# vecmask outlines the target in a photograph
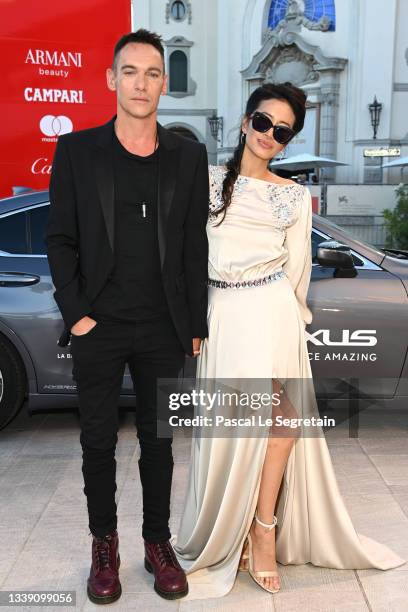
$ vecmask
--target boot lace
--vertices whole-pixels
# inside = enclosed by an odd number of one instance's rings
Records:
[[[164,542],[166,543],[161,543],[157,544],[157,555],[161,565],[171,565],[176,568],[178,568],[178,562],[175,556],[175,554],[171,546],[168,542]]]
[[[106,537],[96,539],[95,551],[97,564],[99,570],[110,567],[110,548],[109,543],[110,545],[111,536],[104,536]]]

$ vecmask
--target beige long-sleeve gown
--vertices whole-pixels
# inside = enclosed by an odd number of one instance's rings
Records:
[[[210,212],[207,230],[209,241],[209,279],[238,282],[260,279],[282,269],[285,275],[265,285],[240,288],[209,287],[208,325],[210,334],[203,344],[197,367],[197,379],[238,380],[310,379],[300,395],[294,395],[294,405],[299,416],[318,415],[304,327],[313,320],[306,301],[311,272],[311,240],[312,218],[311,194],[305,186],[294,184],[281,185],[240,175],[235,184],[232,200],[224,222],[217,228],[213,212],[222,205],[221,190],[226,168],[210,165]],[[225,437],[217,436],[193,437],[188,488],[184,511],[178,532],[174,539],[177,558],[187,573],[190,587],[189,599],[223,596],[229,592],[235,582],[241,551],[255,512],[267,442],[267,436],[247,437]],[[277,505],[276,558],[280,564],[304,564],[343,569],[378,568],[384,570],[402,565],[405,561],[384,545],[356,532],[339,490],[324,434],[320,428],[320,435],[301,435],[292,448],[285,470]]]

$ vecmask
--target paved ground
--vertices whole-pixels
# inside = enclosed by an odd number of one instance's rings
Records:
[[[90,561],[91,537],[88,532],[86,507],[82,479],[78,421],[75,413],[39,414],[29,417],[24,410],[5,431],[0,432],[0,590],[77,590],[77,610],[101,609],[87,600],[85,587]],[[335,611],[359,612],[368,610],[390,612],[408,611],[408,564],[390,571],[372,570],[355,571],[323,569],[311,566],[280,566],[282,589],[277,595],[270,595],[258,588],[247,575],[240,573],[232,592],[226,598],[194,602],[166,602],[152,591],[152,577],[143,569],[140,531],[141,492],[137,466],[138,452],[131,413],[123,413],[117,450],[118,514],[120,538],[122,598],[107,608],[126,611],[177,610],[181,612],[211,609],[223,611],[274,610],[278,612]],[[359,438],[349,438],[347,427],[337,428],[327,436],[340,487],[357,530],[388,545],[404,558],[408,558],[408,410],[369,420],[366,414],[361,414]],[[176,532],[184,497],[189,455],[189,440],[180,435],[174,443],[175,467],[172,497],[172,530]],[[33,606],[31,610],[52,610]],[[60,610],[74,610],[60,606]]]

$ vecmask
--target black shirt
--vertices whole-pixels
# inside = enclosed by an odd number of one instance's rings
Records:
[[[142,322],[159,320],[170,317],[162,282],[157,229],[158,219],[157,200],[159,147],[151,154],[145,157],[132,154],[124,148],[114,132],[113,139],[113,149],[115,196],[115,227],[114,248],[115,264],[113,272],[105,286],[94,302],[93,313],[115,319]]]

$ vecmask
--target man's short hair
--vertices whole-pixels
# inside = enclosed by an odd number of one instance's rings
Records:
[[[152,45],[156,49],[158,50],[162,57],[163,63],[163,73],[165,70],[164,49],[161,36],[156,33],[141,28],[135,32],[131,32],[122,36],[117,42],[114,49],[112,69],[116,72],[118,55],[123,47],[130,43],[139,43]]]

